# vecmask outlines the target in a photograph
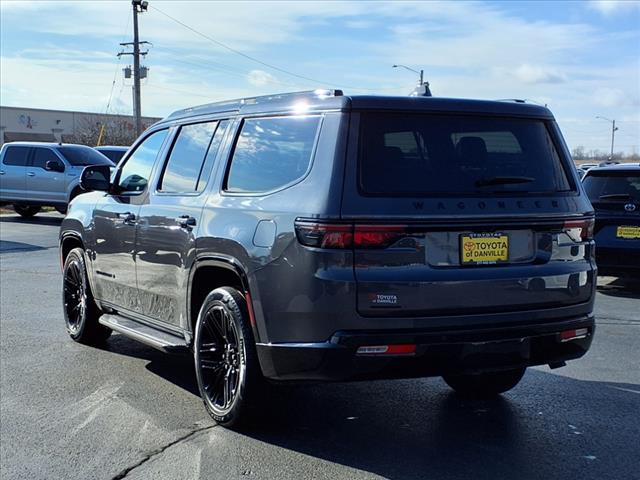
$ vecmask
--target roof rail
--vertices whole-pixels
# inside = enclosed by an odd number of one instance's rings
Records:
[[[497,99],[496,101],[504,102],[523,103],[527,103],[526,100],[527,99],[518,99],[512,98],[514,99]]]
[[[214,102],[184,109],[179,110],[172,113],[166,117],[168,119],[182,116],[187,114],[191,114],[199,110],[203,110],[214,107],[227,107],[229,110],[238,109],[244,105],[250,105],[277,101],[309,98],[312,97],[318,98],[339,97],[344,95],[343,91],[339,89],[317,89],[313,90],[301,91],[266,95]]]

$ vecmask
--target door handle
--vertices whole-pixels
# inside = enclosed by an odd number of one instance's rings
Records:
[[[5,173],[5,171],[1,170],[0,171],[0,175],[4,175]]]
[[[27,174],[26,175],[30,177],[32,177],[36,175],[34,172],[27,172]]]
[[[134,213],[129,212],[125,212],[123,213],[117,213],[117,218],[122,219],[124,224],[135,224],[136,217]]]
[[[187,215],[180,215],[182,216],[178,217],[177,221],[181,228],[190,228],[196,226],[196,220],[194,217]]]

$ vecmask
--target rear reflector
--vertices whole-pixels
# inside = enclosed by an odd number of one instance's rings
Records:
[[[574,340],[586,338],[588,334],[588,328],[579,328],[581,329],[570,330],[564,331],[560,333],[560,342],[566,342]]]
[[[357,349],[357,355],[401,355],[414,354],[416,351],[416,344],[397,344],[395,345],[388,345],[366,346],[362,346]]]
[[[563,231],[575,242],[580,242],[592,239],[593,237],[595,220],[592,218],[589,219],[565,221],[563,227]]]

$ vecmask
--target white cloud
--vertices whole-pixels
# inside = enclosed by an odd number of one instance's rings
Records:
[[[640,7],[640,3],[636,0],[593,0],[589,2],[589,7],[606,16],[616,14],[625,11]]]
[[[247,75],[247,79],[250,84],[256,86],[263,86],[269,83],[277,82],[277,80],[274,76],[269,73],[262,70],[251,70]]]
[[[513,73],[516,78],[523,82],[532,84],[545,83],[561,83],[566,81],[566,77],[554,69],[547,67],[531,65],[526,63],[519,66]]]

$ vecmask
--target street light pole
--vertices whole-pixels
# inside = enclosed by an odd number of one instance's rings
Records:
[[[403,68],[419,75],[419,86],[422,86],[424,82],[423,79],[423,70],[418,71],[414,69],[404,65],[399,64],[395,64],[391,67],[396,68]]]
[[[609,160],[613,160],[615,132],[619,129],[615,126],[616,122],[614,118],[613,120],[601,116],[597,116],[594,118],[606,120],[612,124],[611,137],[611,147]]]

